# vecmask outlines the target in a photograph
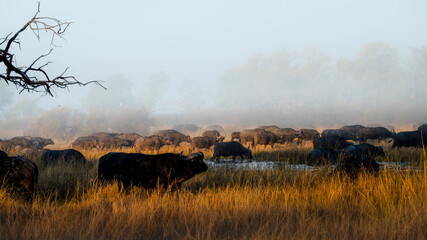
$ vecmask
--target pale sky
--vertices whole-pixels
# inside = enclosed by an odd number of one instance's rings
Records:
[[[246,0],[226,1],[136,1],[75,0],[71,1],[39,0],[41,4],[41,16],[47,16],[73,22],[65,35],[66,41],[59,39],[54,42],[59,46],[49,58],[53,63],[49,69],[53,73],[59,73],[66,67],[70,67],[69,72],[83,82],[94,80],[106,81],[118,75],[132,83],[131,94],[142,95],[149,85],[161,78],[167,88],[165,102],[193,101],[203,108],[204,104],[212,107],[223,90],[217,84],[226,78],[234,75],[256,56],[260,56],[266,64],[284,49],[289,52],[302,54],[307,47],[317,49],[330,57],[333,64],[342,57],[354,60],[367,43],[381,42],[398,51],[399,59],[404,59],[410,52],[410,48],[420,48],[427,45],[427,1],[385,1],[250,1]],[[0,0],[0,37],[16,31],[34,15],[38,1],[26,0]],[[84,101],[91,87],[71,88],[69,93],[59,90],[56,97],[40,97],[38,93],[18,95],[14,89],[9,87],[15,96],[15,101],[27,96],[43,106],[67,106],[76,107],[88,105]],[[49,50],[48,35],[41,36],[45,40],[38,43],[29,31],[21,36],[22,50],[17,52],[19,62],[25,63]],[[202,92],[204,100],[180,98],[178,91],[192,88],[194,92]],[[157,109],[171,109],[169,104]]]

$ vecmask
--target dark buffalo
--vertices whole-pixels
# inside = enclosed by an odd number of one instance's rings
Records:
[[[401,147],[422,147],[422,142],[424,142],[424,146],[427,146],[427,144],[425,141],[427,137],[427,134],[422,133],[424,134],[423,139],[421,133],[418,131],[408,131],[404,132],[400,132],[395,135],[393,143],[392,148]]]
[[[154,155],[148,155],[137,153],[128,153],[110,152],[100,158],[98,169],[98,179],[110,181],[116,178],[126,189],[133,185],[149,189],[157,187],[161,187],[165,189],[169,187],[173,189],[179,188],[181,183],[191,178],[197,174],[207,171],[207,166],[203,160],[203,153],[194,153],[186,157],[179,154],[169,153]]]
[[[300,132],[295,130],[291,128],[280,128],[275,130],[274,129],[273,134],[277,136],[276,137],[277,142],[283,144],[287,143],[291,143],[294,139],[299,137],[300,136]]]
[[[79,137],[71,143],[71,147],[81,149],[88,149],[97,148],[98,146],[99,137],[93,136],[82,136],[84,137]]]
[[[44,153],[41,158],[42,161],[44,165],[56,164],[59,163],[80,164],[86,164],[87,162],[86,158],[84,157],[82,153],[76,150],[72,149],[67,149],[63,150],[49,150]]]
[[[239,157],[243,160],[245,158],[249,159],[253,159],[252,152],[249,148],[245,148],[241,143],[235,142],[231,141],[233,142],[225,142],[216,144],[214,148],[214,153],[212,158],[210,160],[219,162],[220,157],[227,157],[232,156],[233,158],[233,162],[235,162],[236,157],[241,156]]]
[[[393,138],[395,134],[383,127],[368,127],[366,128],[360,129],[358,132],[358,140],[363,141],[365,141],[369,139],[376,140],[381,140],[389,138]]]
[[[347,143],[346,139],[338,136],[328,136],[326,137],[322,137],[318,138],[313,141],[313,148],[316,149],[327,149],[342,150],[352,144],[348,142]]]
[[[37,165],[33,162],[29,160],[19,156],[8,157],[6,153],[0,150],[0,185],[6,184],[6,185],[19,192],[26,193],[34,191],[37,184],[38,176],[38,169]]]
[[[353,157],[348,157],[339,162],[338,166],[335,168],[334,172],[339,174],[342,175],[346,175],[350,177],[352,179],[356,179],[362,171],[363,172],[364,172],[376,175],[379,171],[380,165],[370,158],[362,158],[351,156]]]
[[[210,137],[204,136],[199,136],[197,137],[191,138],[191,145],[193,149],[196,148],[204,148],[208,149],[212,146],[213,146],[219,142],[218,140]]]
[[[308,140],[312,141],[320,137],[320,133],[317,130],[313,129],[300,129],[299,132],[300,132],[299,139],[304,140]]]
[[[327,137],[336,136],[342,138],[346,140],[356,140],[356,136],[352,133],[339,129],[326,129],[322,131],[321,137]]]
[[[277,137],[272,132],[264,131],[262,132],[256,132],[254,135],[254,146],[261,145],[269,145],[273,146],[277,141]]]
[[[170,145],[171,143],[169,140],[159,136],[153,135],[151,136],[145,137],[141,137],[136,140],[134,145],[135,147],[136,148],[140,150],[157,150],[161,148],[162,146],[166,145]]]
[[[313,149],[307,156],[306,164],[310,166],[314,166],[327,165],[333,164],[336,162],[338,155],[334,150],[330,149]]]
[[[231,141],[236,141],[240,142],[240,132],[232,132],[231,135]]]
[[[173,129],[170,129],[166,130],[160,130],[154,133],[153,135],[160,136],[164,138],[168,138],[175,146],[177,146],[182,142],[190,142],[190,137],[183,134]]]
[[[380,146],[376,147],[370,144],[364,143],[357,145],[351,145],[344,149],[344,155],[348,157],[365,158],[370,158],[374,160],[375,160],[376,157],[381,156],[385,156],[385,154],[382,147]]]

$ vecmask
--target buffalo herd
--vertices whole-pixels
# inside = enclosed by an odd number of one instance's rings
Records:
[[[313,149],[307,156],[305,164],[315,166],[329,164],[335,164],[335,172],[345,173],[352,178],[356,178],[362,168],[373,173],[378,173],[379,166],[374,159],[385,155],[383,148],[366,143],[367,140],[380,140],[393,141],[392,148],[407,147],[422,147],[426,145],[423,140],[427,138],[427,124],[423,124],[415,131],[408,131],[396,133],[383,127],[365,127],[361,125],[353,125],[345,126],[339,129],[325,129],[321,134],[313,129],[305,129],[295,130],[291,128],[282,128],[275,126],[262,126],[252,129],[248,129],[231,133],[231,141],[225,143],[223,133],[216,129],[206,129],[201,136],[192,138],[173,129],[156,131],[150,136],[144,136],[134,133],[98,133],[77,138],[71,145],[72,149],[58,150],[45,150],[40,160],[43,166],[60,163],[85,165],[87,161],[81,152],[74,149],[121,149],[125,147],[133,147],[137,150],[159,149],[165,145],[179,146],[183,143],[190,144],[190,153],[187,157],[181,154],[169,153],[149,155],[140,153],[111,152],[101,157],[98,166],[98,180],[103,181],[117,180],[120,187],[128,188],[132,185],[148,188],[160,187],[166,189],[176,189],[180,187],[181,183],[200,173],[206,172],[208,168],[204,160],[204,154],[195,150],[213,147],[212,161],[219,162],[221,157],[232,157],[233,163],[237,157],[253,160],[251,146],[282,144],[305,141],[312,141]],[[0,141],[0,184],[9,186],[21,192],[31,192],[35,190],[39,173],[36,163],[21,156],[10,156],[5,152],[13,152],[24,149],[40,150],[54,142],[47,138],[23,136]]]
[[[27,136],[24,136],[20,137],[15,137],[11,139],[7,140],[0,140],[0,150],[8,152],[13,151],[21,151],[25,149],[42,149],[46,146],[48,145],[52,145],[55,143],[49,138],[35,137]]]
[[[324,129],[321,133],[314,129],[301,129],[297,130],[290,128],[281,128],[274,125],[266,126],[260,126],[255,128],[232,132],[230,136],[230,141],[239,142],[245,146],[250,146],[255,147],[259,145],[265,146],[269,145],[272,147],[278,144],[302,143],[304,141],[312,141],[316,146],[313,148],[344,148],[348,141],[359,142],[363,143],[369,140],[386,140],[393,141],[392,148],[401,147],[421,147],[423,138],[425,139],[427,135],[427,124],[423,124],[417,131],[402,132],[396,133],[383,127],[367,127],[360,125],[350,125],[344,126],[338,129]],[[156,131],[150,136],[142,136],[135,133],[96,133],[89,136],[83,136],[76,139],[71,145],[72,148],[81,149],[120,149],[133,147],[140,151],[147,150],[158,150],[164,146],[179,146],[184,143],[190,145],[193,151],[200,149],[208,149],[225,140],[224,133],[217,130],[205,130],[201,136],[190,137],[174,129],[168,129]],[[330,146],[334,144],[339,144],[336,146]]]

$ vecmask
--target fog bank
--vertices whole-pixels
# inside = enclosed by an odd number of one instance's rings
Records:
[[[144,135],[148,135],[159,129],[169,128],[177,124],[196,124],[202,129],[208,125],[219,124],[229,131],[262,125],[274,124],[283,127],[301,128],[305,127],[316,128],[338,127],[347,124],[381,125],[391,127],[406,129],[415,127],[427,121],[427,47],[411,48],[408,56],[401,56],[398,49],[394,48],[383,42],[367,43],[354,57],[333,58],[328,54],[315,47],[307,47],[300,51],[291,51],[284,48],[269,56],[255,54],[242,65],[229,69],[212,82],[207,82],[200,79],[175,79],[166,72],[158,72],[145,79],[129,79],[124,72],[105,78],[106,90],[94,85],[87,87],[87,95],[77,99],[79,108],[61,105],[46,109],[38,105],[38,101],[26,95],[14,96],[13,89],[0,82],[0,138],[4,139],[19,135],[26,135],[50,137],[59,141],[68,142],[80,136],[102,131],[109,132],[134,132]]]

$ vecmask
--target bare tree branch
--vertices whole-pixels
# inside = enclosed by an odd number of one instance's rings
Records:
[[[24,91],[35,92],[41,92],[53,96],[53,88],[69,89],[67,88],[72,85],[84,86],[93,83],[105,89],[107,89],[101,85],[99,81],[91,81],[84,83],[79,81],[73,76],[66,76],[67,68],[58,76],[51,78],[44,68],[52,62],[49,61],[37,67],[36,66],[40,60],[49,56],[53,49],[55,37],[63,39],[66,29],[70,26],[71,22],[64,22],[55,18],[47,17],[38,17],[40,10],[40,3],[38,3],[38,8],[36,13],[25,25],[14,34],[10,33],[4,39],[0,39],[0,47],[5,44],[5,49],[0,48],[0,63],[4,64],[6,68],[6,73],[0,73],[0,79],[2,79],[8,84],[10,83],[15,85],[18,89],[20,93]],[[23,67],[17,66],[13,53],[10,53],[11,46],[14,44],[21,46],[17,36],[27,29],[28,28],[34,33],[38,40],[40,40],[40,31],[43,31],[52,34],[50,45],[50,51],[46,54],[42,55],[37,58],[27,67]]]

